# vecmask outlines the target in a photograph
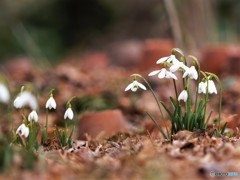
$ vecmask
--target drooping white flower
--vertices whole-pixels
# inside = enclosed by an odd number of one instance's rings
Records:
[[[207,83],[205,82],[200,82],[198,86],[198,92],[199,94],[202,93],[206,94]]]
[[[29,91],[24,91],[20,93],[16,98],[13,103],[14,107],[17,108],[21,108],[27,106],[28,106],[33,110],[37,109],[38,105],[37,100]]]
[[[0,102],[7,104],[8,103],[10,99],[10,95],[9,91],[5,85],[1,83],[0,84]]]
[[[25,124],[22,124],[17,128],[16,133],[17,134],[21,131],[22,131],[23,128],[25,128]]]
[[[72,120],[74,115],[72,110],[70,106],[65,112],[64,117],[64,119],[68,119],[67,118],[71,120]]]
[[[151,72],[151,74],[150,72],[148,76],[153,76],[158,74],[158,78],[162,79],[163,78],[171,78],[177,80],[176,74],[175,76],[172,72],[168,71],[164,68],[160,69],[162,70],[157,70]]]
[[[14,107],[17,108],[22,108],[23,104],[23,102],[19,96],[17,96],[13,103]]]
[[[178,61],[178,59],[174,56],[176,55],[170,55],[170,56],[159,58],[161,59],[157,60],[156,64],[162,64],[163,62],[172,63],[174,61]]]
[[[46,104],[46,108],[51,110],[52,108],[55,109],[56,109],[56,101],[54,99],[52,95],[51,95],[49,99],[47,100]]]
[[[179,61],[176,59],[175,58],[172,62],[172,64],[170,68],[169,67],[170,72],[175,72],[181,68],[185,69],[185,67],[186,67],[184,63]]]
[[[36,123],[38,120],[38,115],[34,109],[29,115],[28,117],[28,121],[34,120]]]
[[[217,90],[215,85],[213,81],[213,80],[207,80],[206,82],[200,82],[198,86],[198,93],[202,93],[206,94],[207,90],[207,81],[208,81],[208,92],[209,94],[213,94],[213,93],[217,94]]]
[[[194,79],[197,80],[198,78],[198,74],[195,68],[195,66],[191,66],[190,68],[186,67],[185,68],[184,67],[185,71],[183,75],[183,77],[184,79],[187,75],[190,79]]]
[[[29,133],[29,129],[25,124],[21,124],[16,131],[16,134],[19,134],[20,132],[20,135],[25,137],[26,139],[28,137]]]
[[[188,98],[188,94],[186,90],[184,90],[179,94],[178,99],[178,101],[183,100],[185,102],[186,102]]]
[[[130,89],[134,92],[136,92],[139,87],[144,90],[146,90],[146,87],[142,84],[135,80],[127,86],[125,90],[126,91],[130,90]]]
[[[25,138],[27,138],[29,134],[29,129],[26,125],[21,135],[25,136]]]
[[[208,84],[208,88],[209,94],[213,94],[213,93],[217,94],[217,90],[215,85],[213,81],[214,80],[208,80],[209,86]]]

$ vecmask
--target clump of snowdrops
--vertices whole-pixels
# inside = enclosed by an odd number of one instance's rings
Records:
[[[174,97],[170,96],[169,98],[172,108],[172,110],[167,107],[165,103],[158,99],[156,94],[153,90],[151,86],[148,82],[142,75],[138,74],[132,74],[133,81],[126,87],[125,91],[132,90],[130,91],[136,92],[138,89],[147,90],[147,87],[150,90],[155,100],[165,127],[161,127],[153,117],[147,111],[147,114],[157,127],[165,139],[171,140],[173,134],[181,130],[185,130],[194,131],[199,129],[206,130],[208,124],[211,118],[212,112],[213,111],[207,112],[207,105],[209,101],[209,94],[219,94],[219,113],[217,118],[213,121],[214,133],[217,137],[224,133],[227,124],[225,123],[222,127],[220,126],[221,116],[222,94],[222,86],[220,80],[217,75],[210,72],[203,72],[200,67],[200,65],[196,57],[189,55],[191,56],[186,57],[183,52],[183,51],[177,48],[173,48],[170,56],[160,58],[156,63],[160,65],[160,69],[150,72],[148,76],[156,76],[160,79],[166,78],[173,81],[173,86],[175,93]],[[166,124],[166,120],[163,114],[163,108],[167,113],[171,122],[171,130]],[[178,92],[176,81],[182,81],[181,92]],[[190,90],[192,83],[196,84],[196,88]],[[215,83],[217,83],[219,88],[219,93],[217,90]],[[144,83],[138,82],[138,79],[142,79]]]
[[[72,109],[71,103],[75,96],[69,99],[66,104],[66,110],[63,116],[65,127],[63,128],[56,128],[50,133],[48,124],[48,120],[49,112],[53,110],[52,114],[56,110],[57,104],[54,98],[54,90],[50,90],[48,97],[46,98],[45,111],[46,114],[45,119],[45,124],[39,123],[39,119],[43,117],[38,117],[38,112],[42,111],[39,106],[38,100],[34,94],[31,87],[27,86],[27,88],[23,86],[20,91],[16,96],[12,103],[12,94],[9,90],[7,78],[0,74],[0,110],[1,114],[0,123],[0,145],[1,143],[0,152],[0,172],[4,171],[10,167],[14,160],[14,156],[17,155],[22,159],[22,167],[28,169],[34,167],[35,160],[40,158],[39,154],[43,153],[43,149],[38,147],[49,145],[53,140],[58,143],[61,148],[70,148],[72,145],[72,138],[75,128],[75,122],[69,122],[74,120],[74,113]],[[16,127],[12,120],[13,116],[12,115],[13,111],[17,111],[16,115],[19,115],[19,118],[21,118],[21,123]],[[2,131],[2,126],[6,125],[6,121],[10,127],[10,133]],[[68,125],[71,124],[71,127]],[[38,155],[35,153],[38,152]]]
[[[57,108],[57,104],[53,96],[53,90],[49,91],[49,96],[45,106],[46,112],[45,126],[39,124],[39,118],[37,113],[38,109],[38,102],[36,98],[30,91],[26,90],[22,87],[20,92],[14,100],[13,105],[16,109],[20,110],[22,117],[22,122],[19,126],[16,131],[13,139],[13,143],[18,143],[28,150],[37,150],[40,145],[45,145],[49,143],[53,138],[54,134],[56,134],[58,144],[62,147],[71,147],[72,141],[72,137],[75,127],[74,125],[69,136],[68,129],[67,123],[68,125],[67,119],[73,120],[74,114],[71,107],[71,101],[73,98],[70,99],[67,104],[67,108],[64,115],[65,123],[65,129],[60,131],[57,127],[49,136],[48,125],[48,119],[49,111],[55,110]],[[31,112],[27,115],[26,114],[30,108]]]

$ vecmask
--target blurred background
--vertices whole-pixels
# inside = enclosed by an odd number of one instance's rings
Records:
[[[20,0],[16,1],[0,0],[0,62],[17,57],[26,56],[35,61],[56,62],[71,54],[87,52],[88,50],[107,51],[114,57],[128,50],[118,50],[124,47],[129,47],[131,52],[135,51],[145,39],[164,39],[169,41],[164,41],[159,44],[161,46],[179,47],[185,50],[198,53],[207,45],[227,43],[238,43],[240,31],[240,1],[236,0],[183,0],[117,0],[113,1],[109,0],[87,0],[83,1],[69,0],[43,0],[39,1],[33,0]]]

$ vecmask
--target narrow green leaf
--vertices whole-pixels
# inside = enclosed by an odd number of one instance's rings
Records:
[[[173,115],[162,101],[160,101],[160,102],[170,117],[170,119],[174,121],[174,116]]]
[[[160,125],[159,127],[159,125],[154,119],[147,111],[146,113],[149,117],[154,123],[161,133],[164,138],[169,140],[169,139],[165,134],[162,129]]]
[[[227,121],[222,128],[221,133],[222,135],[224,133],[227,125]]]
[[[213,112],[212,109],[211,111],[208,116],[208,117],[204,126],[204,129],[206,129],[211,116]]]

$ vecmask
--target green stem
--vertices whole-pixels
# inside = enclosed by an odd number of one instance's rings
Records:
[[[204,97],[204,111],[203,109],[204,114],[203,121],[205,120],[206,116],[206,112],[208,97],[208,86],[209,82],[208,84],[208,78],[206,74],[207,73],[205,73],[202,71],[200,71],[202,75],[203,75],[207,82],[206,93]],[[201,122],[201,128],[203,128],[203,126],[204,122]]]
[[[217,75],[214,75],[216,74],[205,72],[210,75],[211,75],[215,78],[218,83],[220,92],[219,97],[219,110],[218,125],[218,130],[220,133],[220,124],[221,118],[222,104],[222,91],[223,87],[222,89],[222,84],[220,80]]]
[[[47,138],[48,135],[48,113],[49,111],[47,107],[46,112],[46,127],[45,125],[46,129],[46,140],[48,137]]]
[[[176,85],[176,81],[177,80],[173,79],[174,87],[175,91],[176,99],[178,99],[178,93]]]
[[[200,73],[201,69],[200,64],[196,57],[195,57],[191,55],[189,57],[193,59],[193,61],[197,64],[198,68],[197,72],[198,72],[197,87],[195,97],[195,98],[194,112],[196,112],[196,110],[198,102],[198,95],[199,97],[198,92],[198,86],[200,82]]]
[[[187,104],[186,107],[187,121],[187,130],[190,130],[190,116],[191,107],[191,103],[190,99],[191,101],[190,96],[190,84],[189,86],[190,82],[190,78],[187,78],[187,90],[188,96],[186,104]]]
[[[73,99],[77,97],[75,96],[72,97],[68,100],[66,106],[67,104],[67,109]]]
[[[65,120],[65,134],[67,138],[67,133],[68,129],[67,131],[68,125],[67,124],[67,120]]]
[[[137,76],[143,79],[149,88],[157,104],[157,105],[162,117],[164,125],[166,129],[168,137],[170,137],[169,131],[165,122],[165,119],[162,112],[159,102],[152,88],[148,82],[144,77],[139,74],[132,74],[131,77],[133,77]]]

